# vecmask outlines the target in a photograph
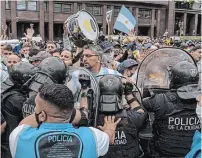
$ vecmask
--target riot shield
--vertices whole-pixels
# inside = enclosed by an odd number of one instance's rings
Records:
[[[159,92],[169,90],[170,81],[169,80],[169,69],[181,61],[187,61],[196,65],[195,61],[193,59],[190,54],[183,50],[175,48],[162,48],[152,52],[148,55],[145,58],[139,66],[137,76],[137,83],[136,81],[137,86],[140,90],[142,97],[144,98],[149,96],[152,95],[152,91]]]
[[[169,78],[169,73],[172,67],[181,61],[187,61],[196,65],[196,64],[190,54],[183,50],[175,48],[163,48],[156,50],[147,55],[140,65],[139,64],[138,70],[136,84],[140,91],[142,98],[150,97],[153,96],[158,93],[163,93],[167,91],[169,91],[170,87],[169,88],[170,83]],[[140,130],[139,135],[140,139],[140,143],[144,150],[145,155],[150,155],[150,149],[149,145],[151,140],[152,140],[153,135],[152,134],[152,126],[154,119],[154,113],[152,113],[148,112],[148,117],[145,124],[144,128]]]
[[[98,108],[99,98],[99,92],[100,94],[99,86],[97,81],[93,75],[90,71],[84,68],[78,67],[69,67],[69,68],[66,81],[65,84],[73,93],[74,95],[75,108],[77,108],[79,105],[81,97],[81,86],[79,82],[79,75],[82,74],[88,75],[90,78],[90,89],[88,93],[89,93],[87,98],[88,102],[89,109],[90,113],[89,121],[88,125],[96,127],[96,123],[97,121],[95,116],[97,116],[96,112],[97,106]]]

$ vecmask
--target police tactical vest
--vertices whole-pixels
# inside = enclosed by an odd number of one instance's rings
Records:
[[[10,108],[13,108],[11,107],[6,107],[5,102],[8,98],[9,100],[9,97],[13,95],[21,93],[17,90],[11,90],[2,94],[1,95],[1,109],[2,113],[5,118],[7,124],[6,129],[4,134],[2,135],[6,136],[4,137],[3,138],[7,137],[6,138],[6,140],[9,140],[9,136],[12,131],[16,128],[19,123],[18,120],[19,120],[19,116],[11,114]]]
[[[10,89],[1,94],[1,111],[5,119],[7,125],[6,126],[5,132],[2,134],[1,138],[1,147],[2,153],[4,153],[7,158],[12,157],[10,156],[9,145],[9,137],[11,132],[18,126],[19,122],[19,116],[15,115],[12,114],[11,109],[14,107],[7,107],[5,104],[5,102],[10,96],[21,93],[18,90],[14,89]]]
[[[196,107],[196,101],[194,100],[181,100],[176,93],[172,93],[170,92],[165,94],[166,99],[162,102],[161,103],[160,99],[158,104],[168,104],[166,105],[168,109],[165,113],[164,117],[154,121],[153,127],[154,139],[154,150],[159,153],[160,156],[183,157],[189,152],[191,147],[193,136],[196,130],[200,130],[200,122],[197,116],[195,111]]]
[[[39,128],[25,127],[18,137],[18,140],[15,155],[16,158],[47,158],[51,157],[66,158],[94,158],[98,157],[97,154],[96,143],[95,138],[93,133],[90,128],[85,127],[75,128],[71,125],[73,124],[67,124],[43,123]]]
[[[109,146],[109,149],[107,153],[103,158],[134,158],[138,157],[139,153],[138,133],[138,130],[128,122],[128,120],[127,109],[126,111],[125,109],[120,112],[115,114],[115,116],[118,120],[118,118],[122,118],[120,123],[117,126],[115,136],[114,144]],[[103,125],[104,123],[104,116],[106,115],[100,114],[98,118],[98,125]]]

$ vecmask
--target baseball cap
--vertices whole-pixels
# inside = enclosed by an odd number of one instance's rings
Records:
[[[46,58],[50,57],[52,56],[48,53],[44,51],[40,51],[38,54],[33,56],[29,58],[29,61],[41,61],[45,59]]]
[[[108,50],[113,48],[113,44],[112,43],[108,41],[105,41],[101,43],[98,45],[102,48],[104,53]]]
[[[131,59],[128,59],[124,61],[120,64],[119,63],[118,70],[120,73],[123,73],[124,70],[130,67],[134,66],[138,66],[138,64],[135,60]]]
[[[128,49],[126,50],[132,50],[133,52],[136,48],[136,42],[131,42],[133,43],[129,43],[126,48]]]

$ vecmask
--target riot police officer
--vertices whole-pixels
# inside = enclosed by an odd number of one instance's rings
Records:
[[[5,131],[2,136],[2,141],[1,139],[2,147],[2,152],[4,156],[9,157],[10,154],[8,150],[7,150],[9,146],[8,144],[9,140],[9,136],[13,129],[17,127],[19,123],[22,119],[22,109],[23,103],[26,99],[26,94],[23,92],[21,88],[24,83],[35,73],[34,70],[34,66],[29,63],[25,62],[21,62],[8,69],[10,70],[9,71],[9,78],[1,84],[1,111],[4,117],[7,124]]]
[[[113,75],[106,75],[100,79],[99,83],[100,89],[100,102],[99,106],[98,125],[103,125],[104,121],[104,116],[111,115],[115,115],[116,118],[120,118],[122,119],[118,126],[117,126],[114,144],[110,145],[108,153],[103,157],[110,158],[115,158],[113,157],[122,158],[126,157],[129,158],[134,158],[139,156],[139,140],[138,136],[139,130],[142,126],[146,117],[146,113],[144,111],[143,107],[138,103],[136,98],[132,91],[133,89],[133,85],[127,81],[123,90],[123,85],[121,80],[117,77]],[[122,99],[123,95],[123,91],[126,97],[127,103],[129,106],[123,105]]]
[[[153,143],[152,145],[154,153],[155,157],[183,157],[189,152],[192,142],[192,138],[195,131],[200,129],[200,122],[195,112],[197,103],[195,97],[201,92],[198,86],[199,76],[197,69],[195,65],[186,61],[181,61],[174,66],[169,70],[170,80],[170,90],[164,93],[153,94],[153,96],[143,100],[143,105],[149,112],[154,112],[155,116],[153,127]]]
[[[42,84],[47,83],[53,83],[64,84],[66,77],[67,67],[64,62],[60,59],[56,57],[49,57],[45,59],[39,64],[36,74],[28,81],[28,82],[24,84],[24,86],[27,90],[27,92],[29,95],[29,96],[25,102],[24,102],[22,110],[23,114],[23,117],[25,117],[33,113],[34,112],[35,104],[35,98],[37,94],[38,90]]]

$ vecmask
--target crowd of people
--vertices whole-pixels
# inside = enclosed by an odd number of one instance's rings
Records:
[[[73,44],[67,47],[63,41],[58,42],[48,41],[35,42],[31,40],[33,35],[28,28],[27,41],[22,41],[18,44],[9,44],[1,45],[1,69],[0,73],[1,81],[1,157],[6,158],[14,157],[17,158],[52,157],[59,158],[74,157],[93,158],[102,156],[108,158],[134,158],[138,157],[165,158],[178,157],[197,158],[201,157],[201,125],[202,117],[201,108],[202,104],[200,84],[201,68],[201,41],[197,40],[183,40],[166,37],[153,38],[137,37],[133,35],[123,36],[120,33],[118,41],[114,41],[112,36],[106,37],[101,33],[98,42],[87,44],[81,48],[77,47]],[[141,64],[148,55],[157,50],[165,48],[177,53],[179,49],[190,55],[193,62],[181,60],[168,71],[170,83],[170,89],[165,92],[152,93],[146,97],[138,98],[136,94],[139,93],[137,84],[138,70]],[[148,127],[152,136],[148,138],[145,131]],[[149,125],[150,117],[153,116],[151,128]],[[144,137],[139,135],[142,130]],[[97,93],[96,86],[100,87]]]

